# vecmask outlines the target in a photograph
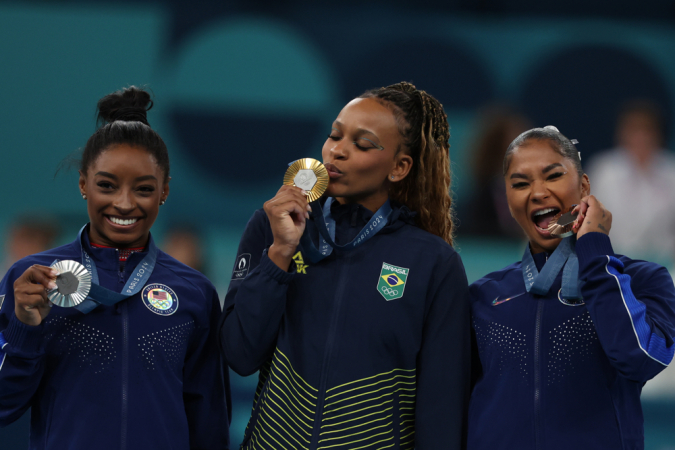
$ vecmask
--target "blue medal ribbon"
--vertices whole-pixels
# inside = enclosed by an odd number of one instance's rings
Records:
[[[575,249],[576,236],[570,236],[562,240],[556,249],[546,262],[540,274],[530,251],[529,244],[526,248],[522,261],[522,269],[525,286],[527,291],[537,295],[546,295],[549,291],[559,272],[563,268],[562,283],[562,298],[568,300],[576,300],[581,299],[578,280],[578,260]]]
[[[148,247],[148,253],[134,269],[134,273],[128,280],[121,293],[116,292],[100,286],[95,262],[89,255],[82,244],[82,235],[86,227],[86,224],[78,234],[78,240],[81,247],[82,259],[82,263],[87,270],[91,273],[92,279],[92,283],[90,291],[86,299],[80,304],[74,307],[85,314],[91,311],[100,304],[111,306],[132,296],[141,291],[149,279],[154,269],[156,262],[158,250],[152,238],[149,238]]]
[[[317,249],[306,228],[301,238],[301,243],[309,259],[314,263],[318,262],[331,254],[334,249],[346,251],[355,249],[364,243],[375,235],[385,227],[392,212],[392,208],[389,199],[381,206],[369,220],[369,221],[352,241],[344,245],[337,245],[335,242],[336,223],[331,214],[330,209],[334,199],[329,197],[326,201],[323,209],[319,201],[312,202],[312,217],[320,234],[319,248]]]

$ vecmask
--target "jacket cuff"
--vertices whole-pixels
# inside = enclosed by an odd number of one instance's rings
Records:
[[[292,264],[292,271],[286,272],[279,268],[269,257],[266,249],[264,249],[262,257],[259,266],[262,273],[264,273],[281,284],[289,284],[292,280],[296,272],[296,268],[295,264]]]
[[[575,249],[578,257],[581,260],[587,260],[596,256],[607,255],[614,255],[614,253],[609,236],[603,233],[597,232],[591,232],[586,234],[577,240]]]
[[[40,351],[43,338],[42,334],[43,328],[42,324],[35,326],[28,325],[23,323],[13,314],[12,314],[7,327],[2,333],[7,343],[11,346],[13,350],[28,354],[34,354]]]

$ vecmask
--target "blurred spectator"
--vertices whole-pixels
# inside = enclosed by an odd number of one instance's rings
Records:
[[[15,262],[27,256],[44,251],[53,247],[55,239],[58,235],[58,228],[53,220],[39,216],[26,216],[18,219],[9,228],[9,230],[5,237],[5,256],[0,268],[2,277]]]
[[[163,243],[160,247],[163,251],[188,266],[205,274],[203,250],[201,239],[196,229],[190,226],[182,225],[170,229],[165,235]]]
[[[465,235],[474,235],[519,238],[524,237],[521,228],[511,216],[506,200],[505,189],[502,168],[504,154],[508,146],[517,136],[531,127],[530,120],[507,105],[491,105],[482,110],[476,140],[471,151],[473,157],[472,166],[474,187],[471,195],[460,209],[460,224],[459,233]]]
[[[612,241],[615,251],[670,266],[675,259],[675,155],[663,149],[664,135],[662,116],[655,104],[643,100],[636,100],[627,104],[620,113],[615,136],[617,147],[599,155],[589,164],[588,171],[591,183],[591,191],[612,213],[614,218],[611,231]]]

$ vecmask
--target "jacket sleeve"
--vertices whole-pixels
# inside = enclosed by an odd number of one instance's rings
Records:
[[[458,254],[454,252],[437,271],[441,274],[440,281],[431,291],[431,306],[427,312],[423,333],[422,347],[417,359],[417,383],[415,425],[415,448],[419,450],[436,449],[465,449],[466,421],[470,388],[470,366],[471,362],[470,343],[470,304],[468,286],[463,264]]]
[[[14,313],[15,304],[14,299],[13,283],[29,265],[16,263],[8,272],[0,283],[0,302],[2,306],[0,310],[0,427],[7,426],[22,416],[31,405],[32,399],[40,384],[45,365],[45,359],[43,345],[43,325],[35,326],[26,325],[17,319]]]
[[[258,210],[251,218],[241,239],[232,279],[225,300],[223,315],[220,326],[220,343],[226,362],[236,373],[245,376],[255,373],[273,353],[278,333],[285,309],[287,289],[294,275],[278,268],[267,256],[267,247],[272,243],[271,234],[264,211]]]
[[[223,370],[223,366],[218,348],[217,337],[218,322],[220,317],[220,302],[215,289],[210,284],[205,290],[205,295],[207,303],[206,318],[202,324],[198,325],[192,340],[190,350],[185,362],[183,376],[183,397],[189,430],[191,450],[220,450],[229,448],[229,413],[231,409],[229,403],[229,373]]]
[[[581,292],[596,329],[600,343],[614,368],[626,378],[639,382],[644,382],[654,377],[671,362],[675,348],[673,341],[675,334],[675,288],[672,278],[666,269],[653,263],[633,262],[629,267],[613,252],[609,236],[596,232],[585,235],[577,241],[576,249],[579,260],[579,276],[581,284]]]

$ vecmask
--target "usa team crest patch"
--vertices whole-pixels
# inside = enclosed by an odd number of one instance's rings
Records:
[[[381,271],[377,287],[378,292],[388,301],[397,299],[402,297],[404,292],[407,278],[409,273],[409,269],[396,266],[384,262]]]
[[[172,289],[166,285],[153,283],[146,286],[145,287],[142,292],[142,298],[144,303],[149,310],[158,315],[167,316],[173,314],[178,308],[178,297]]]

